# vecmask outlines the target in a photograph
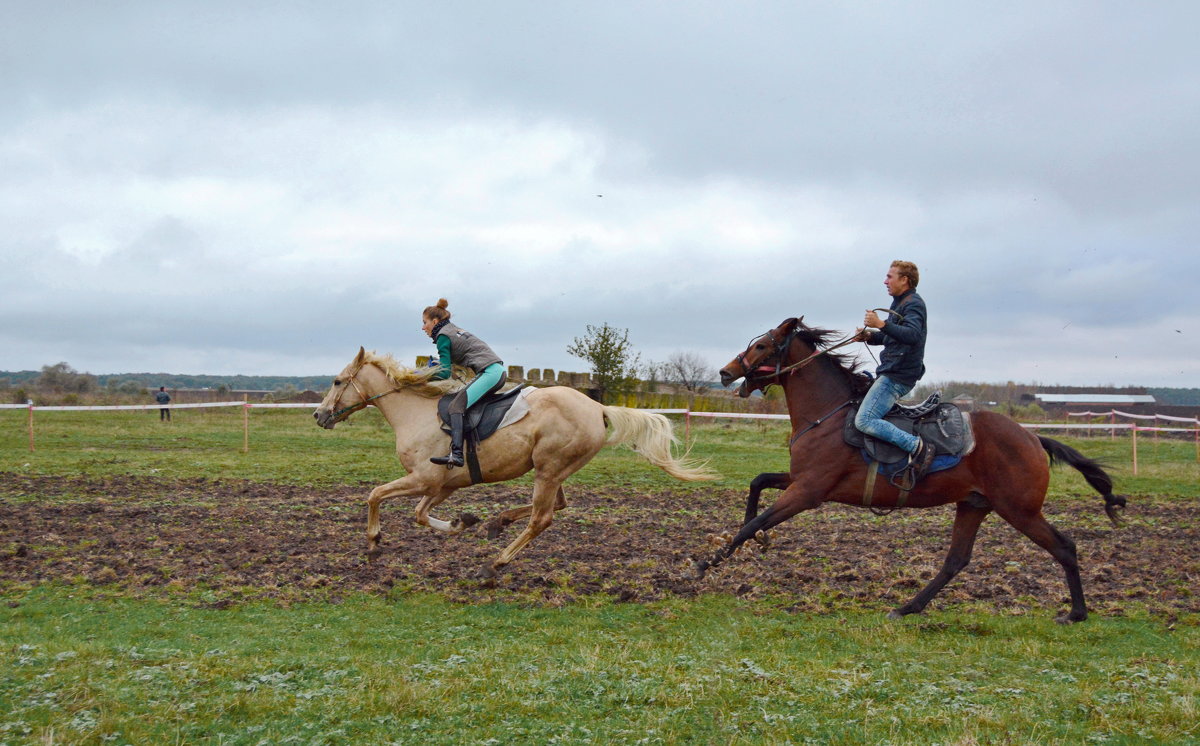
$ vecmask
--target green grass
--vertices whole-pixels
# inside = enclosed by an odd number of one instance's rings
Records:
[[[0,450],[8,470],[34,474],[84,474],[95,476],[118,474],[222,477],[263,481],[310,484],[379,483],[397,478],[403,472],[394,454],[394,433],[374,408],[360,413],[328,432],[314,425],[310,411],[297,409],[250,411],[249,450],[243,453],[245,439],[242,411],[230,409],[177,410],[172,423],[159,423],[157,411],[69,412],[35,412],[35,451],[28,451],[27,413],[19,410],[0,410]],[[787,424],[771,422],[730,425],[693,424],[693,456],[708,460],[725,477],[716,486],[741,487],[761,471],[786,469]],[[581,484],[630,484],[649,489],[664,489],[681,485],[624,447],[606,449],[572,480]],[[675,417],[677,435],[684,437],[683,422]]]
[[[219,611],[172,603],[99,597],[77,590],[42,588],[0,610],[0,642],[7,654],[0,668],[0,742],[57,743],[976,743],[1182,742],[1199,738],[1197,629],[1169,629],[1138,619],[1101,619],[1063,628],[1032,617],[976,617],[889,623],[876,614],[790,615],[715,596],[661,605],[577,605],[561,609],[452,605],[434,597],[354,598],[340,605],[241,606]]]
[[[0,410],[0,468],[20,473],[104,476],[116,474],[213,477],[314,485],[380,483],[397,478],[403,472],[394,454],[394,433],[375,409],[368,409],[329,432],[316,427],[307,409],[250,411],[249,451],[244,453],[243,413],[234,409],[176,410],[173,423],[159,423],[157,411],[73,412],[35,412],[35,451],[29,453],[25,410]],[[1119,493],[1200,495],[1200,464],[1192,441],[1139,439],[1139,475],[1133,476],[1130,438],[1065,439],[1048,430],[1049,434],[1108,464]],[[759,472],[787,470],[788,424],[781,421],[692,421],[691,455],[707,462],[724,477],[713,486],[741,489]],[[629,485],[645,489],[691,489],[655,469],[626,447],[606,448],[571,481],[586,485]],[[1073,469],[1056,469],[1050,495],[1091,494],[1091,490]],[[685,436],[682,419],[674,416],[678,436]]]
[[[1185,615],[1172,623],[1137,612],[1064,628],[1039,615],[1001,616],[974,609],[950,610],[891,624],[875,611],[788,615],[780,598],[745,601],[717,596],[642,605],[589,600],[555,609],[495,604],[455,605],[431,596],[350,597],[341,603],[241,604],[221,610],[203,607],[202,598],[136,597],[118,589],[78,585],[0,589],[0,744],[35,743],[731,743],[1196,743],[1200,692],[1199,619]],[[302,484],[380,483],[399,475],[390,428],[372,411],[331,432],[319,430],[304,409],[251,412],[250,453],[242,453],[241,411],[182,410],[171,425],[159,424],[156,413],[37,413],[37,451],[29,453],[24,411],[0,411],[0,469],[21,474],[243,479]],[[1195,498],[1200,477],[1192,442],[1141,442],[1138,477],[1131,476],[1129,440],[1066,440],[1085,454],[1108,461],[1120,493]],[[693,423],[693,452],[726,476],[716,486],[742,489],[756,473],[786,469],[786,423]],[[630,484],[650,490],[687,489],[625,449],[607,449],[573,480],[590,485]],[[1093,494],[1073,470],[1057,469],[1051,499]]]

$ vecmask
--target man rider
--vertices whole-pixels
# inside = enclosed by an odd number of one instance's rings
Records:
[[[864,328],[859,328],[857,338],[869,344],[883,346],[875,380],[858,410],[854,423],[860,431],[891,443],[908,452],[914,482],[926,474],[934,458],[933,448],[926,445],[922,439],[882,419],[896,402],[911,391],[926,370],[923,361],[927,331],[925,302],[915,291],[920,277],[915,263],[897,260],[890,265],[884,283],[892,300],[886,321],[869,309],[864,316]]]

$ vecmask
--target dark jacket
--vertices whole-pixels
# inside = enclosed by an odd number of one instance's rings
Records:
[[[890,314],[886,315],[884,328],[872,330],[867,342],[874,345],[884,345],[876,375],[885,376],[903,385],[912,386],[924,375],[925,367],[923,362],[927,332],[927,313],[924,301],[913,289],[893,299],[889,309],[901,314],[903,318]]]

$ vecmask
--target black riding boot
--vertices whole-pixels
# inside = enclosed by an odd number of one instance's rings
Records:
[[[443,457],[433,457],[429,460],[436,464],[445,465],[449,468],[454,467],[460,467],[464,465],[463,448],[463,441],[464,415],[459,413],[450,414],[451,436],[451,446],[450,453]]]

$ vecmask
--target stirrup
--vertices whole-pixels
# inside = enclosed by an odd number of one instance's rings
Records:
[[[933,448],[924,439],[920,439],[918,451],[910,456],[910,470],[912,474],[912,480],[914,484],[927,474],[936,456]]]

